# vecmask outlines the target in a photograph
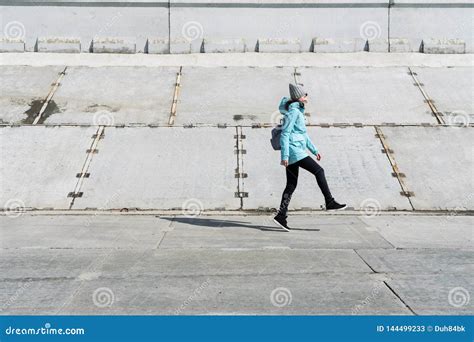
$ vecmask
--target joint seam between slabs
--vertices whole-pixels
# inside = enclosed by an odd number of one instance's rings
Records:
[[[80,176],[72,193],[77,194],[79,193],[83,183],[85,176],[89,169],[95,151],[97,151],[97,147],[101,138],[103,135],[105,130],[105,126],[99,126],[97,130],[94,138],[89,149],[81,171]],[[76,197],[73,197],[69,206],[69,210],[73,207]]]
[[[355,253],[364,263],[365,264],[367,265],[374,274],[378,274],[380,272],[375,271],[371,265],[358,253],[356,249],[353,249]]]
[[[418,316],[418,315],[396,292],[396,291],[393,290],[392,287],[391,288],[385,280],[383,282],[388,289],[396,296],[399,300],[413,315]]]
[[[42,116],[46,110],[56,91],[60,85],[60,83],[65,75],[66,74],[67,66],[66,66],[62,72],[59,75],[55,83],[52,84],[52,87],[45,100],[40,110],[34,120],[32,124],[33,125],[37,125],[40,120]]]
[[[440,124],[445,124],[444,120],[443,119],[440,115],[440,113],[434,104],[432,100],[424,88],[422,84],[421,84],[416,76],[416,74],[412,71],[411,67],[408,67],[409,72],[415,82],[416,85],[422,94],[436,119],[439,125]]]
[[[236,170],[238,175],[243,174],[244,170],[243,169],[243,153],[240,152],[244,150],[243,148],[242,135],[242,127],[240,126],[236,126],[236,137],[235,135],[236,141],[235,143],[236,149],[237,166]],[[242,210],[243,208],[243,198],[244,194],[243,177],[237,177],[237,194],[240,199],[240,208],[238,209]]]
[[[170,112],[170,115],[168,123],[169,126],[173,126],[174,124],[177,113],[177,104],[179,97],[181,85],[182,68],[184,67],[180,66],[178,73],[177,72],[175,87],[173,95],[172,104]]]
[[[410,193],[400,176],[401,172],[399,170],[391,151],[392,151],[389,147],[385,139],[382,131],[379,127],[375,126],[374,127],[378,138],[381,143],[387,157],[392,168],[392,170],[395,174],[403,193],[408,194]],[[409,196],[405,196],[413,210],[415,210],[415,208]]]

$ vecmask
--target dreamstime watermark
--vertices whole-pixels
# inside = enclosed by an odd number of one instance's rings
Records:
[[[15,327],[9,326],[4,331],[6,335],[85,335],[85,328],[53,328],[50,323],[45,323],[43,327],[36,328],[28,327]]]
[[[100,287],[95,290],[92,295],[92,298],[94,305],[100,308],[103,308],[112,306],[115,300],[115,296],[113,291],[109,288],[105,287]]]
[[[273,290],[270,295],[270,300],[273,306],[278,307],[284,307],[290,305],[292,301],[292,295],[291,291],[287,288],[282,287],[278,287]]]
[[[17,39],[22,40],[24,39],[26,34],[26,30],[24,25],[22,22],[16,21],[11,21],[6,24],[3,31],[4,35],[7,39]]]
[[[25,213],[26,209],[25,203],[20,199],[9,199],[5,204],[3,209],[7,216],[11,218],[16,218],[20,216]]]
[[[104,110],[100,110],[94,114],[93,121],[93,125],[102,126],[113,126],[115,121],[113,115],[109,112]]]
[[[450,114],[447,118],[447,124],[449,125],[462,127],[466,127],[470,125],[471,121],[470,115],[469,115],[464,111],[458,110],[460,111],[455,111],[448,113]]]
[[[195,299],[203,290],[209,286],[210,280],[209,278],[204,281],[204,282],[200,284],[200,286],[196,288],[190,296],[181,304],[179,308],[175,310],[175,315],[180,315],[190,303],[192,303]]]
[[[108,209],[109,204],[112,202],[112,203],[118,198],[121,196],[122,192],[120,190],[110,195],[112,196],[108,197],[103,206],[98,209],[101,210]],[[94,219],[101,214],[100,213],[96,211],[91,215],[87,217],[85,222],[84,225],[85,227],[89,227],[94,223]]]
[[[194,21],[189,21],[184,24],[182,28],[182,34],[185,39],[189,42],[191,42],[197,39],[202,39],[203,35],[204,32],[203,27],[200,22]]]
[[[203,204],[200,200],[193,198],[192,198],[185,201],[182,206],[182,210],[184,214],[184,216],[189,217],[194,217],[199,216],[204,209]]]
[[[474,196],[474,193],[472,193],[468,195],[467,198],[460,203],[458,204],[461,204],[457,206],[453,209],[449,209],[447,214],[446,217],[447,220],[451,220],[455,218],[458,214],[459,213],[465,211],[468,206],[469,208],[470,202],[471,204]]]
[[[450,305],[454,307],[459,308],[466,305],[470,302],[470,295],[467,289],[466,289],[462,287],[455,287],[450,290],[448,294],[448,301]]]
[[[1,308],[0,311],[4,311],[10,307],[23,293],[27,291],[30,286],[32,282],[32,280],[30,280],[20,286],[15,292],[4,304]]]
[[[380,38],[381,34],[381,28],[379,24],[377,22],[373,21],[365,21],[360,27],[360,35],[363,39],[370,40],[368,41],[378,38]]]
[[[270,122],[275,129],[275,127],[278,128],[283,129],[284,121],[284,115],[281,114],[279,110],[277,110],[272,113],[270,117]]]
[[[364,217],[371,218],[369,217],[374,217],[380,214],[381,209],[381,205],[379,201],[375,199],[371,198],[367,198],[361,202],[360,207],[364,213]]]
[[[384,283],[377,283],[377,285],[373,287],[371,292],[361,303],[354,306],[351,312],[352,315],[356,315],[358,314],[365,308],[376,300],[379,295],[381,290],[384,286]]]

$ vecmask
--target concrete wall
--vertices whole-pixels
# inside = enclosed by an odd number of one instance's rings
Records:
[[[64,37],[79,38],[82,52],[89,52],[94,37],[122,37],[128,42],[136,44],[136,52],[143,52],[147,38],[156,35],[157,33],[168,36],[168,2],[146,1],[137,2],[131,1],[98,2],[72,1],[37,1],[17,1],[15,6],[0,6],[2,32],[4,36],[16,38],[24,38],[26,51],[35,51],[36,38],[47,37]],[[1,4],[10,1],[0,1]]]
[[[258,51],[281,52],[315,51],[328,52],[351,52],[366,49],[370,51],[385,52],[389,50],[388,38],[402,39],[392,43],[392,51],[420,51],[421,40],[438,39],[436,43],[445,48],[439,52],[453,52],[449,47],[456,43],[455,52],[473,52],[473,27],[472,23],[474,0],[457,0],[452,2],[437,0],[302,0],[293,3],[288,0],[174,0],[167,1],[140,0],[105,0],[97,1],[75,0],[0,0],[1,36],[10,40],[4,41],[0,50],[8,51],[19,46],[11,38],[25,41],[25,51],[60,51],[65,38],[75,38],[80,44],[79,52],[92,52],[92,39],[109,38],[101,52],[116,52],[112,46],[126,45],[122,52],[148,52],[147,38],[150,42],[150,52],[168,53],[171,46],[171,53]],[[44,49],[38,48],[37,38],[54,38],[44,43]],[[444,42],[445,39],[459,39],[464,42]],[[313,38],[319,38],[317,46],[313,47]]]
[[[473,9],[474,3],[472,0],[453,0],[449,1],[423,0],[396,0],[390,10],[390,35],[395,38],[400,37],[409,39],[411,45],[415,51],[419,51],[422,40],[437,39],[459,39],[464,40],[466,51],[470,53],[474,52],[473,48],[474,34],[474,13]]]

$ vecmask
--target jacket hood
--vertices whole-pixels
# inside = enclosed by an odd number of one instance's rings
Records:
[[[280,102],[279,106],[279,110],[282,115],[286,115],[288,112],[286,106],[289,101],[291,101],[291,99],[287,97],[283,97]],[[288,109],[289,109],[292,107],[298,107],[301,105],[297,102],[293,102]]]
[[[279,106],[279,110],[282,115],[286,115],[287,111],[286,106],[287,103],[290,99],[287,97],[283,97],[280,102]]]

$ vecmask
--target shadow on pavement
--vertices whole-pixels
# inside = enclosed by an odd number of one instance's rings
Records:
[[[228,220],[206,218],[192,217],[165,217],[155,216],[158,218],[175,222],[183,223],[203,227],[222,228],[239,227],[244,228],[257,229],[262,231],[266,231],[287,232],[275,226],[254,225],[250,223],[242,221]],[[291,228],[290,231],[320,231],[320,229],[311,229]]]

